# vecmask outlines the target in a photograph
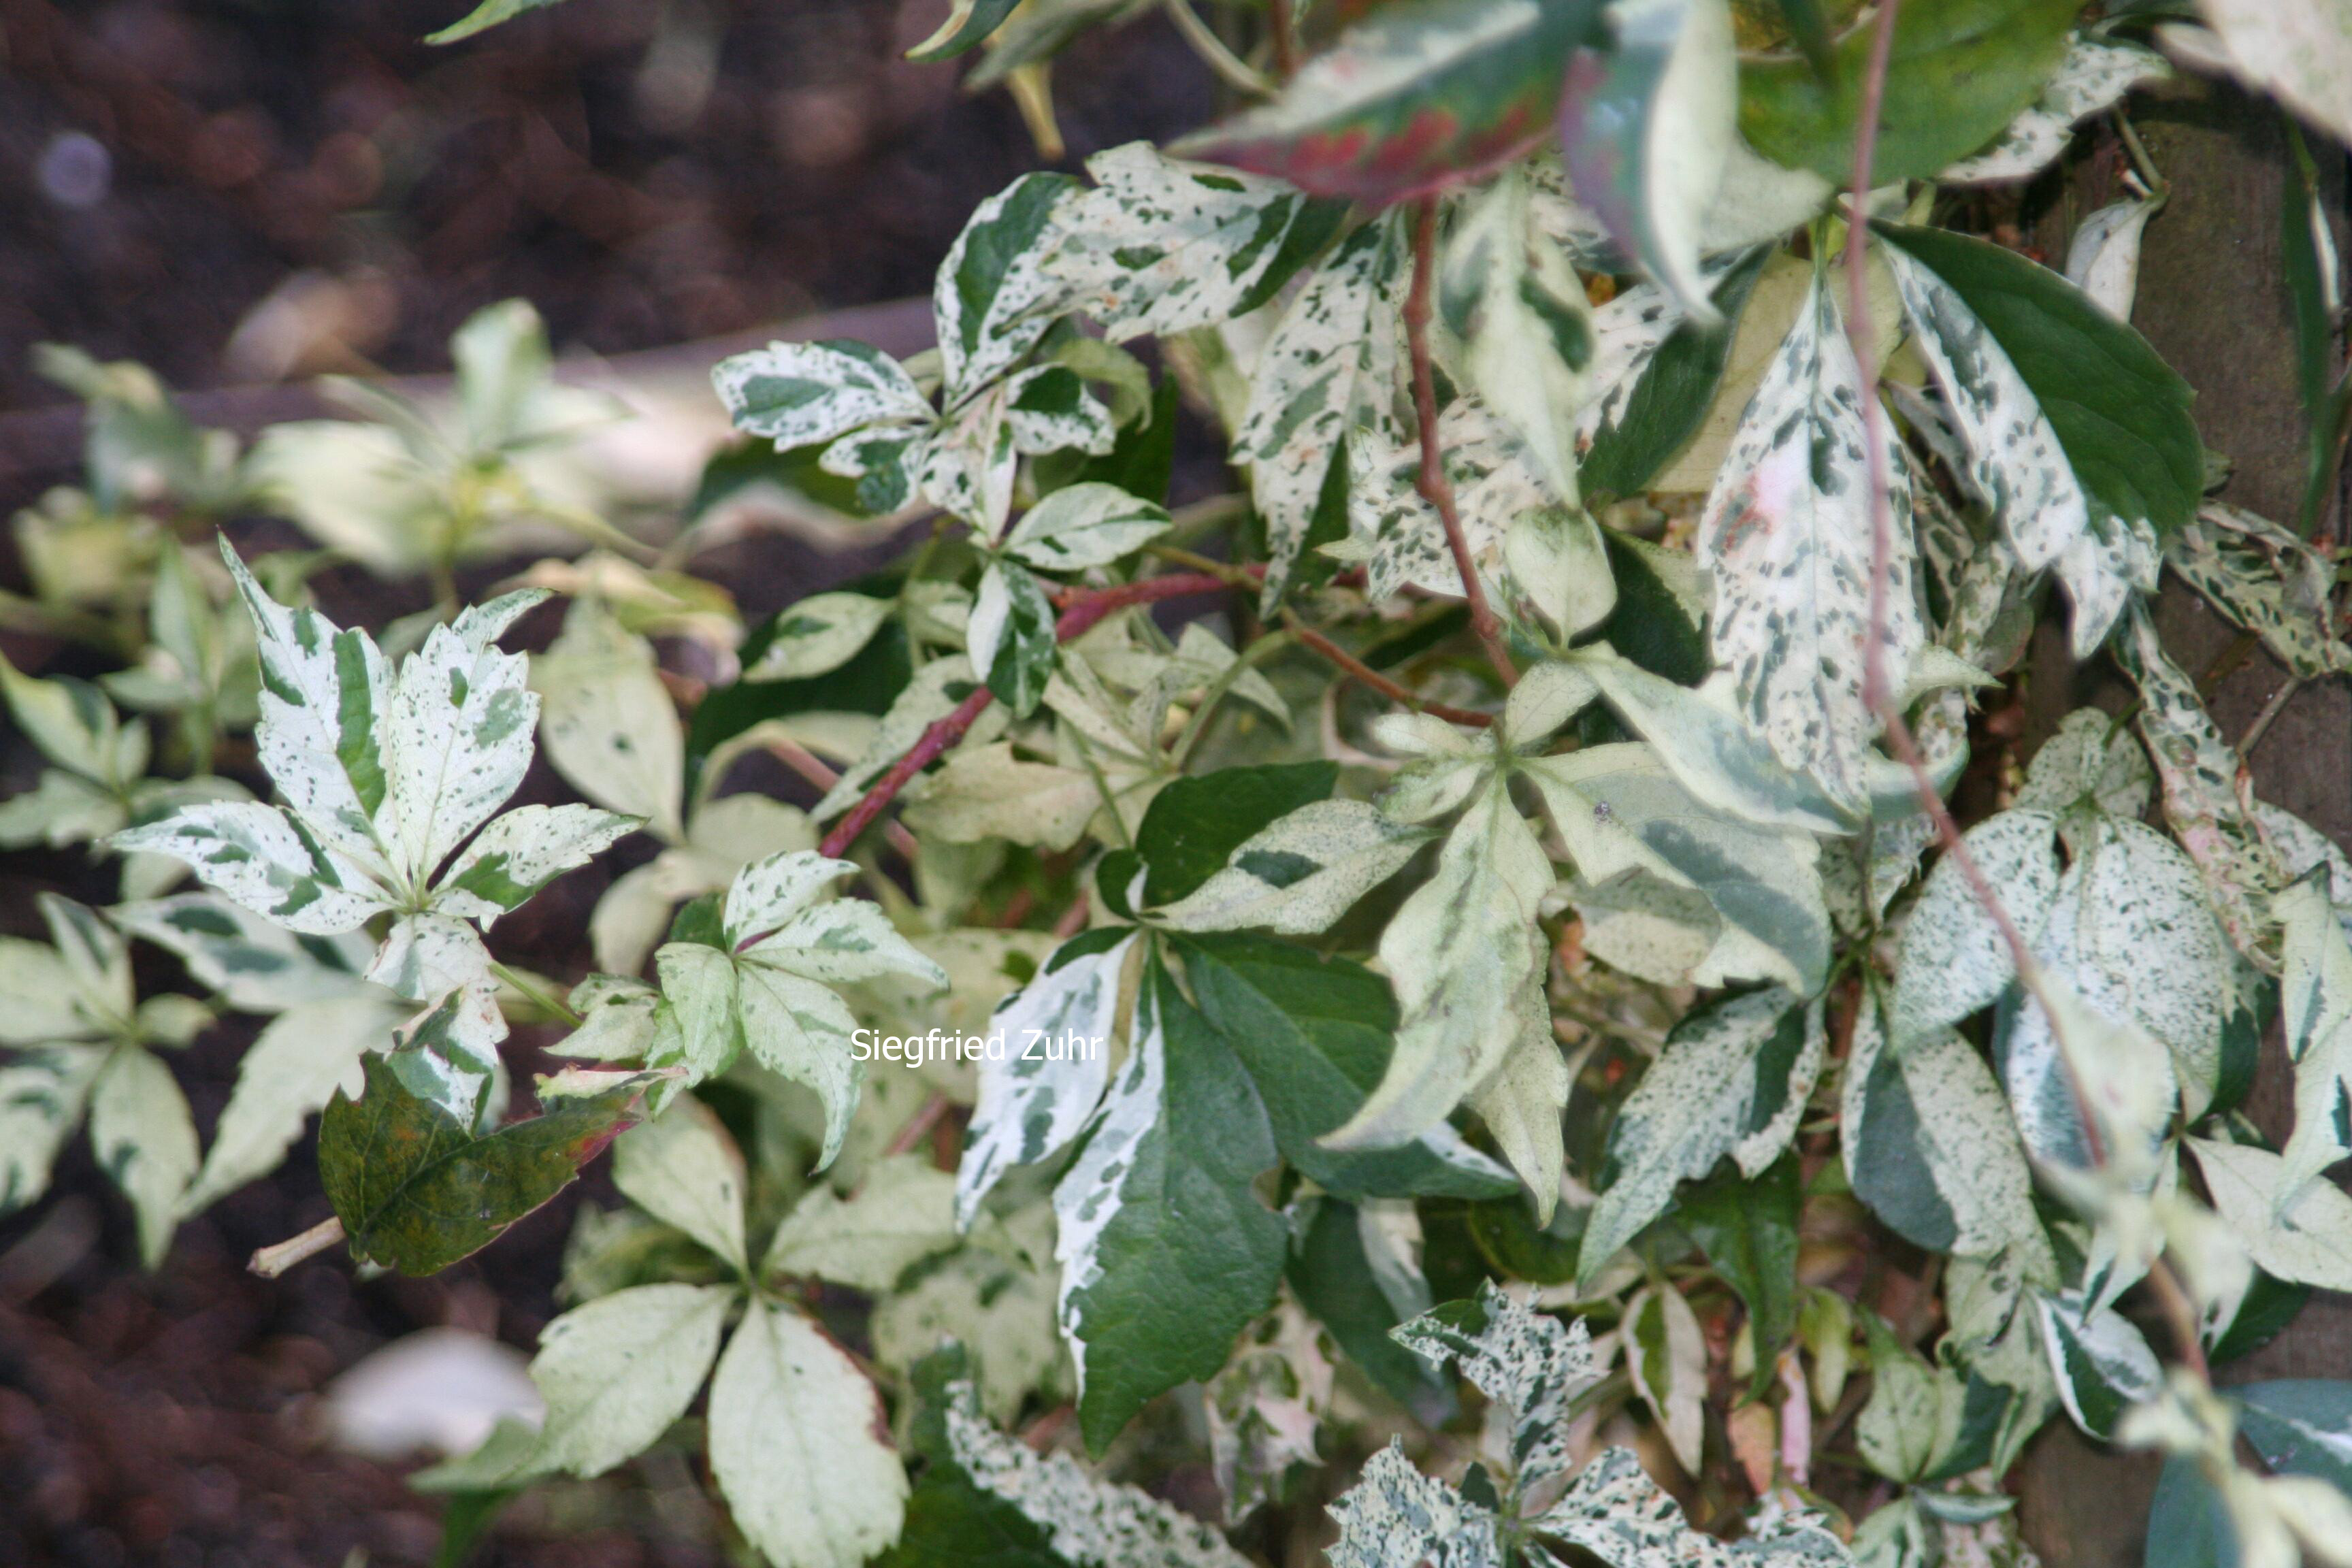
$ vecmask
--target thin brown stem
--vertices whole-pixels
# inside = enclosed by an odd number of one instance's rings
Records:
[[[329,1249],[344,1239],[345,1229],[340,1217],[332,1217],[287,1240],[255,1251],[248,1264],[249,1271],[264,1279],[276,1279],[294,1266]]]
[[[768,751],[822,794],[830,790],[839,778],[836,771],[792,739],[781,736],[768,742]],[[894,821],[884,825],[885,838],[902,858],[911,864],[919,851],[917,840],[902,825]]]
[[[1421,459],[1415,488],[1438,513],[1469,607],[1472,627],[1505,687],[1514,687],[1518,676],[1502,639],[1500,623],[1488,600],[1472,558],[1450,480],[1444,472],[1429,336],[1436,259],[1436,198],[1423,196],[1414,204],[1414,269],[1403,313],[1408,342]]]
[[[992,691],[983,685],[971,691],[952,711],[931,724],[910,749],[829,832],[820,847],[820,854],[839,858],[916,775],[961,741],[992,700]],[[1132,605],[1226,591],[1228,585],[1215,575],[1181,573],[1093,591],[1076,599],[1063,612],[1056,622],[1056,640],[1068,643],[1118,610]]]
[[[2264,704],[2238,742],[2235,750],[2242,762],[2248,761],[2273,721],[2300,689],[2302,683],[2299,678],[2290,677]]]
[[[885,1158],[908,1152],[927,1135],[949,1107],[950,1101],[944,1092],[935,1091],[890,1141],[885,1151]]]
[[[1304,624],[1295,612],[1285,608],[1283,621],[1297,640],[1360,684],[1402,705],[1459,725],[1480,728],[1490,727],[1494,721],[1491,715],[1423,700],[1406,688],[1365,665],[1328,637]]]
[[[1878,375],[1865,262],[1868,239],[1867,202],[1900,0],[1885,0],[1877,15],[1860,107],[1844,258],[1847,289],[1845,327],[1861,388],[1872,533],[1872,574],[1869,626],[1864,650],[1864,700],[1882,724],[1888,746],[1911,774],[1922,808],[1931,818],[1947,856],[1958,867],[1974,897],[1991,918],[2012,960],[2020,983],[2042,1007],[2054,1032],[2061,1025],[2024,938],[1963,839],[1958,825],[1939,794],[1888,681],[1885,660],[1894,531],[1887,472],[1886,425],[1878,409]],[[2095,1164],[2105,1161],[2098,1131],[2075,1083],[2074,1098]]]
[[[2152,1262],[2147,1278],[2177,1343],[2182,1363],[2208,1384],[2210,1381],[2209,1363],[2198,1327],[2196,1309],[2170,1262],[2160,1256]]]
[[[1297,68],[1297,44],[1295,12],[1291,0],[1268,0],[1269,28],[1274,71],[1276,80],[1286,82],[1294,75]]]

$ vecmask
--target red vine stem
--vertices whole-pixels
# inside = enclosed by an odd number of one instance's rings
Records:
[[[826,836],[818,851],[827,857],[840,858],[915,775],[961,741],[992,700],[992,692],[982,684],[924,731],[913,747],[887,772]],[[1088,593],[1074,600],[1057,618],[1056,641],[1067,642],[1084,634],[1115,611],[1130,605],[1226,590],[1228,585],[1218,577],[1205,574],[1181,574],[1155,577]]]
[[[2062,1028],[2028,945],[1970,850],[1930,773],[1887,679],[1884,652],[1892,565],[1893,525],[1885,421],[1878,408],[1878,374],[1865,261],[1868,235],[1867,202],[1900,0],[1885,0],[1877,16],[1857,122],[1852,200],[1844,254],[1847,290],[1845,330],[1861,386],[1872,534],[1872,564],[1869,627],[1864,653],[1864,699],[1882,724],[1888,745],[1909,772],[1923,809],[1929,815],[1948,857],[1959,868],[1975,898],[1995,923],[2022,985],[2042,1007],[2054,1035]],[[2067,1073],[2094,1165],[2105,1163],[2102,1141],[2070,1065]]]
[[[1502,641],[1500,624],[1486,596],[1471,555],[1450,481],[1444,469],[1433,364],[1428,338],[1435,268],[1436,198],[1422,197],[1414,204],[1413,274],[1403,312],[1410,356],[1416,418],[1422,458],[1415,488],[1438,513],[1465,594],[1472,626],[1506,689],[1515,685],[1518,675]]]
[[[1286,609],[1283,618],[1287,628],[1299,642],[1331,663],[1346,676],[1399,704],[1461,726],[1482,728],[1492,726],[1494,716],[1421,699],[1408,689],[1367,666],[1326,636],[1307,626],[1296,613]]]

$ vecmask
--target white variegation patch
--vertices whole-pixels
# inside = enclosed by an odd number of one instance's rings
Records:
[[[1429,1568],[1501,1568],[1504,1562],[1494,1516],[1442,1480],[1421,1475],[1404,1456],[1398,1439],[1368,1460],[1356,1485],[1330,1503],[1328,1512],[1339,1529],[1339,1538],[1326,1550],[1333,1568],[1397,1568],[1401,1564],[1425,1564]]]
[[[2336,1291],[2352,1290],[2352,1199],[2328,1182],[2307,1182],[2291,1190],[2284,1160],[2252,1145],[2192,1139],[2189,1141],[2221,1216],[2245,1247],[2254,1265],[2277,1279]]]
[[[876,426],[904,427],[910,435],[929,426],[936,417],[929,400],[897,361],[862,343],[845,342],[771,342],[766,349],[732,356],[712,369],[713,386],[740,430],[772,440],[779,452],[828,443],[854,431]]]
[[[721,1329],[738,1292],[734,1287],[659,1282],[622,1289],[566,1312],[546,1326],[530,1371],[548,1406],[546,1420],[522,1474],[565,1471],[583,1478],[600,1475],[650,1447],[687,1411],[719,1352]]]
[[[1325,931],[1374,887],[1392,877],[1432,836],[1425,830],[1398,825],[1377,807],[1352,800],[1313,801],[1280,818],[1240,845],[1223,867],[1189,896],[1151,912],[1154,921],[1177,931],[1205,931],[1263,928],[1287,935],[1308,935]]]
[[[2078,33],[2070,37],[2066,55],[2034,102],[2011,122],[1990,147],[1940,172],[1937,183],[1958,184],[1989,184],[2028,179],[2048,166],[2063,152],[2078,121],[2117,104],[2132,88],[2172,74],[2164,58],[2143,47],[2106,38],[2089,38]]]
[[[1521,443],[1554,500],[1569,507],[1576,504],[1576,415],[1587,399],[1586,374],[1594,354],[1591,308],[1569,258],[1532,220],[1529,183],[1523,170],[1515,167],[1466,205],[1449,237],[1437,286],[1447,315],[1464,333],[1464,361],[1472,387]]]
[[[1069,198],[1075,184],[1065,175],[1036,174],[1025,175],[977,206],[940,264],[934,282],[933,305],[947,403],[951,408],[1019,363],[1071,300],[1069,286],[1045,270],[1045,239],[1059,205]]]
[[[2070,240],[2064,272],[2069,280],[2120,321],[2128,322],[2136,296],[2142,238],[2147,222],[2163,204],[2162,196],[2125,200],[2096,210],[2082,221]]]
[[[1964,477],[2000,522],[2024,570],[2037,571],[2057,561],[2090,525],[2089,502],[2055,432],[2032,392],[1999,342],[1951,287],[1897,246],[1879,249],[1894,277],[1916,342],[1944,394],[1944,406],[1969,456]]]
[[[1007,554],[1040,570],[1065,573],[1106,565],[1141,547],[1169,529],[1171,518],[1164,509],[1107,483],[1087,482],[1056,490],[1025,513],[1008,533],[1003,546]]]
[[[1904,927],[1889,1029],[1898,1047],[1947,1028],[1995,1002],[2016,978],[2015,958],[1992,913],[1985,908],[1957,858],[1947,855],[1932,869]],[[1962,840],[2012,925],[2029,943],[2042,927],[2059,889],[2061,871],[2055,854],[2057,819],[2051,811],[2020,807],[1988,819],[1969,830]]]
[[[1087,1141],[1055,1189],[1055,1258],[1062,1271],[1056,1315],[1074,1363],[1081,1394],[1085,1389],[1088,1333],[1081,1297],[1103,1274],[1097,1249],[1102,1236],[1125,1204],[1125,1182],[1133,1172],[1144,1142],[1160,1131],[1166,1079],[1166,1043],[1150,984],[1138,996],[1127,1061],[1087,1124]],[[966,1189],[959,1173],[959,1203]]]
[[[2113,1435],[2115,1415],[2120,1407],[2153,1398],[2163,1385],[2163,1370],[2137,1329],[2111,1308],[2093,1307],[2077,1294],[2035,1295],[2035,1307],[2058,1395],[2078,1428],[2104,1441]]]
[[[2323,870],[2307,875],[2279,893],[2272,906],[2283,927],[2282,1023],[2287,1051],[2295,1067],[2294,1124],[2284,1151],[2280,1202],[2291,1205],[2311,1181],[2352,1152],[2352,946],[2329,899],[2329,874]]]
[[[1865,757],[1876,726],[1863,696],[1864,658],[1871,629],[1873,531],[1861,385],[1828,289],[1818,276],[1744,416],[1701,520],[1695,552],[1714,595],[1709,635],[1717,660],[1733,670],[1741,704],[1785,766],[1814,773],[1832,798],[1852,808],[1866,796]],[[1891,680],[1906,668],[1926,637],[1913,591],[1913,536],[1901,470],[1885,473],[1893,513],[1881,651]]]
[[[1110,1073],[1109,1037],[1114,1032],[1125,965],[1136,943],[1131,936],[1101,952],[1050,959],[1031,983],[1001,1004],[990,1025],[991,1037],[1006,1042],[1001,1058],[985,1057],[980,1064],[978,1097],[957,1171],[956,1219],[960,1227],[969,1228],[990,1188],[1011,1168],[1044,1159],[1076,1138],[1100,1102]],[[1037,1038],[1078,1037],[1104,1044],[1087,1057],[1032,1048]]]
[[[1043,1531],[1053,1552],[1079,1568],[1247,1568],[1248,1562],[1210,1528],[1169,1504],[1130,1487],[1097,1479],[1064,1454],[1041,1454],[999,1431],[980,1415],[976,1392],[970,1383],[950,1384],[945,1420],[950,1455],[975,1488],[1013,1506]]]
[[[1702,1178],[1727,1154],[1752,1179],[1788,1146],[1826,1055],[1822,1005],[1774,986],[1729,998],[1684,1020],[1620,1111],[1611,1134],[1608,1182],[1588,1220],[1580,1259],[1580,1279],[1589,1287],[1613,1255],[1669,1205],[1678,1181]]]
[[[1234,436],[1232,460],[1250,468],[1252,496],[1267,527],[1266,594],[1269,604],[1280,595],[1307,538],[1334,453],[1344,440],[1393,445],[1405,429],[1396,408],[1402,349],[1400,311],[1409,264],[1397,218],[1389,216],[1360,227],[1316,271],[1284,310],[1253,368],[1248,405]]]
[[[1486,1398],[1509,1409],[1513,1433],[1510,1447],[1515,1491],[1523,1495],[1569,1468],[1568,1430],[1570,1401],[1601,1380],[1606,1368],[1592,1348],[1589,1331],[1582,1321],[1570,1326],[1514,1299],[1491,1281],[1483,1282],[1477,1302],[1483,1321],[1474,1331],[1446,1315],[1427,1314],[1396,1326],[1391,1335],[1440,1371],[1451,1361]]]

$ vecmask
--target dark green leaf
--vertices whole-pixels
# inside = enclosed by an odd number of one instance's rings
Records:
[[[1612,528],[1601,530],[1617,589],[1617,606],[1601,629],[1601,637],[1633,664],[1681,685],[1697,685],[1710,672],[1713,663],[1704,626],[1664,578],[1651,548],[1623,536]]]
[[[859,653],[835,669],[818,676],[768,682],[739,682],[709,690],[693,714],[686,742],[689,771],[698,769],[706,757],[728,740],[763,721],[807,711],[844,711],[881,715],[912,678],[913,666],[904,627],[896,621],[887,622]],[[754,664],[768,642],[764,627],[745,641],[743,663]]]
[[[1183,937],[1175,945],[1203,1016],[1225,1040],[1255,1082],[1281,1153],[1299,1171],[1330,1191],[1351,1196],[1441,1195],[1484,1199],[1516,1193],[1516,1184],[1496,1166],[1490,1176],[1445,1161],[1419,1142],[1387,1150],[1343,1153],[1323,1148],[1317,1140],[1347,1121],[1386,1071],[1397,1016],[1387,981],[1349,959],[1323,957],[1295,944],[1248,932]]]
[[[1188,896],[1224,866],[1241,844],[1285,815],[1312,802],[1328,798],[1337,780],[1338,765],[1327,761],[1302,763],[1230,768],[1175,781],[1155,796],[1138,831],[1135,847],[1149,868],[1144,891],[1146,905],[1157,908]]]
[[[2257,1269],[2234,1315],[2213,1340],[2208,1352],[2210,1362],[2219,1364],[2248,1355],[2270,1342],[2292,1322],[2311,1296],[2311,1287],[2285,1282]]]
[[[1538,1227],[1524,1196],[1514,1196],[1474,1203],[1466,1210],[1469,1231],[1483,1257],[1506,1277],[1548,1285],[1570,1283],[1576,1276],[1584,1221],[1590,1210],[1564,1204],[1557,1206],[1550,1225]]]
[[[1910,254],[1950,286],[1991,334],[2040,403],[2089,500],[2120,520],[2146,519],[2167,539],[2192,521],[2204,490],[2203,450],[2190,412],[2193,392],[2139,334],[2098,306],[2060,274],[1992,243],[1949,232],[1906,226],[1877,225],[1879,237]]]
[[[1165,1071],[1158,1123],[1134,1146],[1118,1180],[1118,1208],[1094,1238],[1092,1278],[1066,1296],[1064,1307],[1087,1345],[1087,1373],[1078,1415],[1087,1449],[1097,1456],[1147,1402],[1186,1380],[1207,1379],[1223,1367],[1241,1330],[1271,1304],[1286,1254],[1287,1227],[1260,1199],[1253,1183],[1277,1157],[1266,1118],[1247,1077],[1219,1034],[1188,1004],[1167,972],[1155,964],[1147,973],[1164,1038]]]
[[[1832,26],[1820,0],[1778,0],[1779,8],[1793,42],[1821,79],[1830,80],[1835,66]]]
[[[2241,1557],[2225,1502],[2192,1457],[2174,1456],[2165,1460],[2148,1515],[2143,1568],[2238,1568]]]
[[[1018,717],[1025,717],[1035,709],[1053,673],[1057,647],[1055,609],[1036,578],[1025,567],[1006,561],[998,564],[1009,595],[1010,607],[1003,635],[985,677],[990,689]]]
[[[1848,1157],[1855,1193],[1880,1220],[1913,1244],[1931,1252],[1948,1252],[1958,1237],[1958,1220],[1936,1182],[1931,1163],[1922,1147],[1919,1117],[1896,1052],[1884,1049],[1874,1055],[1864,1090],[1864,1116]]]
[[[875,1568],[1066,1568],[1066,1562],[1052,1551],[1042,1528],[1025,1516],[1016,1504],[979,1489],[955,1462],[946,1426],[946,1411],[953,1397],[950,1385],[971,1377],[968,1353],[952,1340],[910,1369],[916,1405],[910,1433],[913,1451],[925,1461],[926,1468],[908,1501],[904,1524],[898,1543],[876,1561]]]
[[[1383,1295],[1363,1250],[1356,1208],[1343,1201],[1328,1197],[1319,1204],[1305,1236],[1299,1239],[1288,1263],[1287,1277],[1302,1306],[1325,1325],[1346,1356],[1391,1395],[1419,1409],[1444,1397],[1446,1384],[1426,1363],[1391,1338],[1391,1331],[1402,1319]]]
[[[2078,0],[1908,0],[1897,20],[1873,169],[1874,184],[1928,177],[1990,142],[2035,99],[2063,57],[2067,35],[2081,7]],[[1742,62],[1740,130],[1754,149],[1783,165],[1811,169],[1840,186],[1853,176],[1853,133],[1875,28],[1866,22],[1836,41],[1826,74],[1800,57]]]
[[[1110,454],[1087,458],[1071,451],[1058,452],[1033,460],[1035,470],[1043,477],[1055,459],[1082,457],[1069,470],[1069,478],[1049,488],[1088,482],[1108,483],[1154,504],[1165,505],[1172,475],[1181,389],[1174,375],[1163,375],[1155,386],[1147,421],[1120,428]]]
[[[1711,405],[1748,297],[1770,254],[1770,247],[1758,247],[1718,279],[1710,296],[1724,320],[1711,327],[1685,319],[1660,345],[1643,371],[1617,421],[1601,425],[1582,461],[1579,474],[1589,496],[1624,497],[1641,493],[1696,434]]]
[[[1283,178],[1314,194],[1384,205],[1495,167],[1535,145],[1549,130],[1571,53],[1591,33],[1600,7],[1595,0],[1398,0],[1343,34],[1332,48],[1302,68],[1275,102],[1179,143],[1173,151]]]
[[[1096,879],[1097,890],[1107,909],[1126,921],[1136,919],[1136,912],[1129,899],[1129,891],[1137,875],[1143,868],[1143,861],[1134,849],[1123,847],[1108,852],[1097,865]]]
[[[860,500],[860,481],[828,473],[818,465],[819,457],[830,442],[779,452],[769,440],[751,438],[724,447],[707,459],[694,492],[681,514],[681,522],[693,523],[725,501],[755,486],[769,485],[852,517],[872,514]]]
[[[2243,1403],[2240,1429],[2273,1470],[2323,1479],[2347,1493],[2352,1489],[2352,1380],[2282,1380],[2247,1384],[2230,1391]]]
[[[1778,1352],[1794,1336],[1800,1302],[1796,1268],[1799,1246],[1798,1226],[1801,1195],[1797,1161],[1792,1155],[1782,1157],[1754,1181],[1745,1181],[1727,1167],[1706,1181],[1685,1188],[1678,1204],[1682,1223],[1707,1257],[1710,1266],[1738,1295],[1748,1310],[1757,1367],[1748,1396],[1759,1397],[1777,1374]]]
[[[480,1249],[569,1184],[583,1165],[635,1120],[640,1089],[632,1087],[592,1097],[559,1100],[544,1113],[478,1138],[469,1124],[411,1089],[402,1075],[423,1065],[424,1052],[406,1047],[389,1055],[369,1055],[364,1058],[365,1089],[357,1101],[338,1093],[323,1113],[318,1146],[322,1184],[357,1256],[411,1275],[429,1275]]]

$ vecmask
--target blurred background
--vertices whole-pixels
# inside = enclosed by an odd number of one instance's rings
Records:
[[[12,513],[77,474],[82,458],[80,406],[33,370],[34,345],[57,342],[152,366],[199,417],[250,424],[316,412],[299,386],[320,373],[444,373],[448,333],[482,305],[520,295],[544,313],[557,353],[608,355],[739,334],[819,311],[927,294],[935,266],[974,204],[1044,160],[1007,96],[963,94],[955,64],[918,68],[898,57],[939,24],[946,0],[572,0],[445,49],[418,41],[467,9],[463,0],[0,0],[0,504]],[[47,1201],[0,1221],[0,1565],[345,1568],[433,1561],[441,1505],[407,1489],[402,1450],[477,1439],[502,1401],[530,1396],[520,1362],[550,1317],[563,1245],[580,1204],[615,1201],[597,1173],[480,1257],[430,1279],[360,1281],[339,1255],[267,1284],[243,1272],[245,1257],[326,1216],[307,1143],[277,1173],[184,1226],[160,1272],[139,1273],[128,1212],[77,1138]],[[604,1481],[547,1487],[511,1510],[470,1562],[553,1568],[734,1562],[689,1472],[692,1444],[667,1447]],[[1070,169],[1097,149],[1200,125],[1216,108],[1211,78],[1158,16],[1083,39],[1055,65],[1054,101]],[[501,930],[503,952],[555,973],[574,966],[588,910],[615,867],[561,883]],[[80,850],[12,853],[0,880],[0,928],[35,934],[34,890],[101,898]],[[174,1061],[202,1127],[225,1101],[250,1025],[228,1022]],[[811,589],[790,571],[712,572],[754,614]],[[377,626],[415,604],[366,601],[368,579],[346,571],[320,584],[338,614]],[[394,1342],[419,1359],[388,1381],[368,1358]],[[22,564],[0,552],[0,587],[22,589]],[[28,668],[56,650],[9,642]],[[539,769],[519,800],[556,787]]]

